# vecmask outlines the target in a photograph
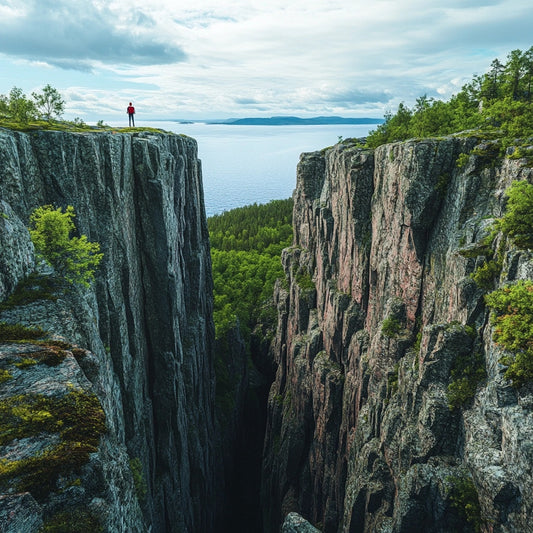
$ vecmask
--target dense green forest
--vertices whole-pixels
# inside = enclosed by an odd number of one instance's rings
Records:
[[[256,204],[231,210],[208,218],[208,226],[210,235],[212,264],[214,287],[214,318],[217,338],[221,337],[238,322],[245,341],[249,339],[250,333],[265,311],[265,304],[272,296],[275,279],[284,277],[280,257],[282,249],[292,244],[292,199],[274,201],[261,205]]]
[[[515,50],[509,53],[505,64],[495,58],[486,74],[473,76],[473,80],[463,86],[460,92],[446,102],[423,96],[417,99],[414,108],[410,108],[403,103],[399,105],[396,114],[389,113],[385,115],[385,122],[368,134],[367,143],[369,147],[374,148],[385,143],[405,140],[411,138],[445,135],[470,130],[478,130],[502,139],[502,144],[504,148],[515,144],[515,139],[524,139],[533,135],[533,106],[532,102],[533,84],[533,47],[526,51]]]

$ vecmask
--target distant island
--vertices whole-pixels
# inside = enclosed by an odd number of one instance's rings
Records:
[[[240,125],[323,125],[346,124],[381,124],[385,120],[377,118],[348,118],[336,116],[323,116],[308,118],[302,118],[294,116],[277,116],[273,117],[261,117],[253,118],[231,119],[220,121],[207,122],[211,124]]]

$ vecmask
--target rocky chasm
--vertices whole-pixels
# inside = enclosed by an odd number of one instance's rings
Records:
[[[294,245],[282,253],[286,279],[278,282],[274,295],[279,321],[268,352],[252,355],[276,373],[267,404],[266,436],[263,449],[260,510],[264,532],[292,531],[356,532],[528,532],[533,508],[533,392],[527,387],[515,391],[503,377],[502,351],[494,342],[482,291],[469,276],[485,259],[470,253],[489,232],[492,220],[505,212],[505,191],[513,180],[533,181],[533,171],[524,159],[500,158],[493,142],[449,137],[385,145],[371,152],[346,141],[326,150],[302,155],[297,172],[294,215]],[[92,289],[61,291],[53,297],[1,307],[0,321],[41,327],[52,334],[46,342],[0,343],[1,410],[29,430],[3,430],[0,443],[0,523],[7,532],[35,532],[69,518],[109,532],[224,532],[228,501],[235,530],[248,531],[246,519],[239,520],[239,498],[225,493],[241,479],[230,472],[240,465],[234,447],[253,426],[246,408],[247,363],[236,331],[226,339],[235,348],[232,370],[237,380],[232,414],[217,418],[213,361],[217,354],[212,317],[212,282],[200,167],[194,139],[155,132],[121,133],[0,132],[0,301],[4,302],[37,266],[26,226],[30,212],[40,204],[74,205],[78,230],[103,246],[104,260]],[[470,402],[450,410],[447,392],[458,360],[474,354],[484,373]],[[507,244],[503,250],[503,269],[496,285],[533,276],[532,254]],[[37,459],[82,448],[88,453],[70,467]],[[91,414],[85,426],[79,424],[78,409]],[[38,481],[27,472],[30,467],[44,474]],[[265,348],[265,338],[251,345]]]

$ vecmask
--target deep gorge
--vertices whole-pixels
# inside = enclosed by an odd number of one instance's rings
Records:
[[[293,219],[294,243],[281,254],[286,279],[278,281],[274,294],[278,317],[271,343],[252,343],[256,368],[250,368],[237,331],[230,331],[223,346],[215,344],[209,243],[196,141],[183,136],[158,133],[117,133],[15,132],[1,130],[0,139],[0,300],[5,302],[36,264],[26,227],[30,210],[43,204],[75,205],[78,231],[101,243],[104,261],[91,290],[72,289],[51,300],[39,299],[0,310],[0,321],[39,326],[64,340],[64,358],[56,367],[38,363],[23,369],[14,363],[44,349],[32,343],[0,342],[1,366],[10,376],[0,384],[0,399],[7,403],[25,390],[56,398],[72,388],[96,393],[105,413],[107,429],[87,463],[56,478],[48,494],[20,490],[18,475],[3,477],[0,522],[7,531],[35,531],[65,511],[89,510],[105,531],[198,532],[231,530],[277,532],[288,513],[297,512],[323,532],[367,532],[530,531],[533,424],[531,387],[513,388],[503,377],[502,349],[495,343],[483,292],[469,275],[488,258],[462,251],[476,248],[505,209],[505,192],[515,179],[533,183],[533,172],[526,158],[500,158],[490,141],[461,136],[391,143],[369,151],[348,140],[321,151],[303,154],[298,167]],[[472,399],[450,410],[447,391],[460,361],[477,353],[487,376],[477,384]],[[502,270],[494,286],[533,276],[531,253],[506,243]],[[53,442],[30,434],[15,442],[2,441],[0,452],[10,466],[42,452]],[[223,419],[216,403],[215,359],[223,351],[232,373],[233,400]],[[466,505],[477,506],[476,517],[465,514]],[[144,495],[139,488],[139,476],[147,486]]]

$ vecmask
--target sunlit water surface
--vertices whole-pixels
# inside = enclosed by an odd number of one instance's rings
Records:
[[[301,153],[319,150],[336,143],[339,138],[364,137],[370,130],[375,129],[376,125],[264,126],[244,126],[200,123],[184,124],[168,121],[154,122],[139,124],[184,134],[196,139],[198,143],[198,153],[201,160],[206,211],[208,217],[236,207],[257,203],[265,203],[271,200],[290,198],[296,183],[296,167]]]

